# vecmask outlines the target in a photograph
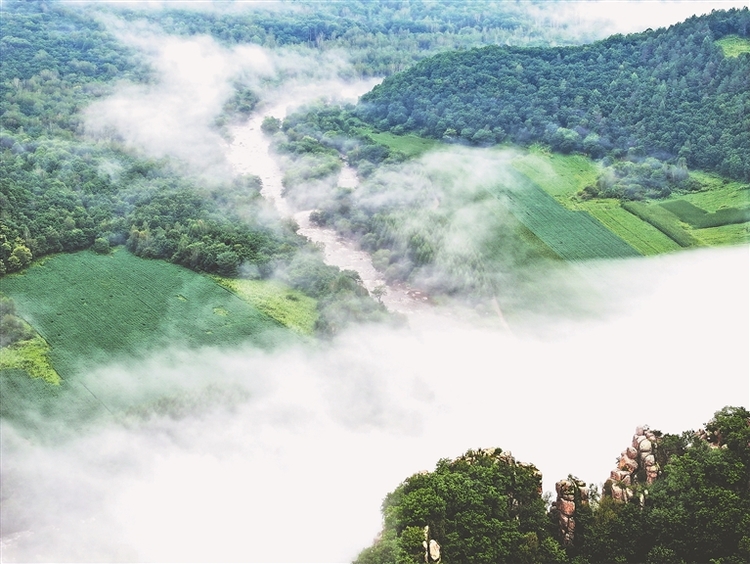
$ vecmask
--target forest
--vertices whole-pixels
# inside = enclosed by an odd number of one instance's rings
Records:
[[[750,34],[750,11],[746,8],[695,17],[674,26],[625,36],[615,36],[585,46],[550,48],[489,47],[437,55],[383,82],[361,100],[356,114],[376,127],[396,133],[411,132],[430,137],[480,145],[507,142],[522,143],[543,142],[560,152],[584,152],[594,157],[653,156],[672,163],[683,161],[690,167],[715,171],[732,178],[750,180],[750,168],[746,155],[750,153],[750,76],[748,55],[726,56],[718,41],[731,36],[746,40]]]

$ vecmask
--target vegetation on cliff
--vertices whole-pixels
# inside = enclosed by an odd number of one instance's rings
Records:
[[[454,460],[440,460],[434,472],[415,473],[385,498],[382,508],[385,526],[378,540],[355,559],[355,564],[425,563],[424,528],[429,527],[429,537],[439,544],[441,563],[555,562],[577,564],[612,563],[696,563],[713,562],[740,564],[750,557],[750,411],[742,407],[724,407],[698,432],[688,431],[678,435],[654,433],[661,473],[653,483],[635,486],[635,494],[626,502],[612,498],[609,480],[600,495],[595,489],[589,497],[578,495],[570,502],[576,504],[574,542],[563,542],[554,508],[546,514],[540,486],[541,478],[532,465],[519,463],[499,449],[471,451]],[[571,477],[566,484],[578,482]],[[428,554],[428,562],[437,562]]]

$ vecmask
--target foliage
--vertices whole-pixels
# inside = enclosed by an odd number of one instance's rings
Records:
[[[370,564],[391,562],[408,563],[424,562],[424,527],[428,525],[430,537],[440,543],[442,560],[446,563],[551,562],[564,561],[564,553],[552,542],[546,526],[544,503],[540,495],[541,477],[535,467],[518,462],[499,448],[468,452],[457,459],[439,461],[434,472],[414,474],[387,496],[383,502],[384,530],[379,541],[355,560],[356,564]]]
[[[750,9],[719,11],[664,29],[626,36],[616,35],[591,45],[561,48],[526,48],[494,46],[433,56],[402,73],[390,77],[361,98],[356,115],[380,129],[478,143],[475,135],[482,130],[482,143],[509,140],[520,143],[543,141],[559,152],[585,151],[595,157],[608,153],[618,156],[644,157],[648,152],[675,162],[682,156],[691,167],[718,171],[733,178],[750,180],[750,164],[745,157],[750,151],[750,117],[744,109],[750,96],[750,59],[745,55],[729,59],[713,41],[734,34],[745,39],[749,33]]]
[[[34,336],[34,332],[27,323],[17,315],[14,301],[12,299],[0,294],[0,347],[5,347],[20,341],[28,340]]]
[[[643,162],[621,161],[605,169],[594,185],[587,186],[580,195],[585,198],[595,197],[616,198],[627,200],[641,200],[645,198],[663,198],[668,196],[675,190],[690,190],[696,188],[696,184],[690,179],[684,159],[680,159],[677,165],[670,165],[653,158],[646,158]]]
[[[707,425],[708,441],[698,438],[692,433],[665,437],[666,442],[660,443],[671,452],[664,459],[663,474],[648,489],[645,505],[642,509],[637,502],[623,505],[604,498],[597,510],[587,543],[582,552],[588,563],[610,561],[615,554],[625,562],[682,562],[686,563],[713,562],[739,563],[747,561],[750,524],[750,411],[740,407],[726,407],[716,413]]]
[[[275,2],[268,9],[261,3],[253,6],[251,10],[219,9],[207,11],[166,7],[163,11],[118,8],[118,13],[129,19],[147,19],[160,25],[167,33],[183,35],[209,35],[226,45],[253,43],[270,48],[281,46],[293,48],[304,47],[322,52],[334,50],[345,51],[353,69],[342,78],[389,75],[407,68],[423,58],[439,52],[493,44],[571,44],[592,39],[595,32],[588,29],[580,29],[573,33],[539,11],[530,14],[526,7],[499,0],[486,0],[480,3],[385,0],[344,0],[337,2],[319,2],[311,0]]]
[[[370,297],[359,276],[355,271],[343,270],[324,264],[317,255],[309,253],[298,253],[290,262],[277,273],[280,280],[289,286],[317,299],[319,315],[315,321],[315,329],[319,334],[329,336],[336,334],[344,327],[353,321],[364,322],[385,322],[400,323],[399,319],[390,316],[384,306]]]
[[[288,230],[268,228],[257,219],[264,206],[259,194],[260,180],[249,176],[212,191],[184,178],[166,162],[133,157],[114,144],[94,144],[78,139],[80,111],[86,103],[108,93],[114,80],[146,81],[149,77],[130,52],[118,44],[96,19],[57,3],[16,2],[3,4],[2,77],[1,86],[3,119],[0,134],[0,203],[3,210],[0,223],[0,275],[25,268],[31,260],[54,252],[70,252],[95,246],[98,252],[106,252],[109,245],[127,243],[128,248],[140,256],[166,259],[196,270],[232,275],[242,263],[250,263],[267,276],[271,271],[270,261],[285,258],[303,243]],[[230,102],[234,114],[247,115],[254,105],[253,94],[240,88]]]
[[[633,563],[669,563],[696,564],[706,562],[737,564],[748,561],[750,549],[750,411],[742,407],[726,407],[716,413],[702,434],[688,431],[679,435],[660,435],[656,452],[663,472],[648,488],[641,487],[630,503],[617,502],[610,496],[593,494],[590,505],[577,504],[574,545],[563,548],[552,532],[557,528],[553,511],[544,516],[544,503],[539,493],[540,477],[533,466],[520,464],[499,449],[468,452],[457,460],[439,460],[435,472],[414,474],[386,496],[382,508],[384,523],[380,537],[355,560],[355,564],[424,563],[424,550],[420,550],[425,526],[429,526],[430,536],[441,544],[442,562],[569,562],[578,564]]]
[[[281,120],[272,116],[266,116],[263,120],[261,127],[262,131],[267,134],[273,134],[279,131],[281,124]]]

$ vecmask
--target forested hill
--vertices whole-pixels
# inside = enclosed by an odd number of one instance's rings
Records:
[[[561,152],[582,151],[596,157],[605,155],[638,157],[650,154],[669,161],[684,158],[689,166],[718,172],[737,179],[750,179],[750,60],[750,53],[726,56],[718,40],[730,38],[748,43],[750,34],[750,11],[745,7],[692,18],[671,27],[625,36],[619,35],[585,46],[550,48],[528,48],[493,46],[437,55],[391,77],[362,98],[357,110],[360,117],[381,129],[480,144],[491,144],[508,140],[518,143],[545,142]]]

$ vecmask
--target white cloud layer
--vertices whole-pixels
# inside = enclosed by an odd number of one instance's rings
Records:
[[[3,424],[3,561],[165,561],[331,562],[351,560],[379,532],[379,503],[399,482],[416,471],[433,468],[439,457],[455,457],[469,448],[499,446],[542,469],[546,491],[570,472],[589,482],[603,482],[636,425],[645,423],[669,433],[699,427],[724,405],[748,405],[748,248],[744,247],[581,267],[579,275],[604,300],[600,315],[586,320],[558,320],[550,335],[526,330],[516,335],[472,327],[435,313],[413,318],[411,330],[362,329],[350,331],[327,347],[262,353],[254,350],[169,352],[132,367],[110,366],[86,377],[87,386],[115,411],[123,402],[141,406],[126,417],[119,415],[52,445],[30,444],[9,424]]]

